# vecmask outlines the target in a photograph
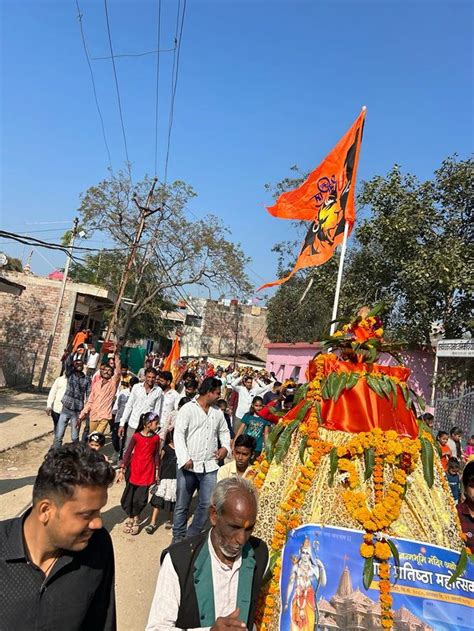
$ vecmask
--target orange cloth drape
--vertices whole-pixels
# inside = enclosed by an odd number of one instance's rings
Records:
[[[162,370],[171,372],[173,376],[173,381],[175,384],[179,369],[178,366],[180,358],[180,343],[179,338],[177,335],[173,343],[169,355],[165,358]]]

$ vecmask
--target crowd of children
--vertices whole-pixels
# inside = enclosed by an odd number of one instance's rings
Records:
[[[474,434],[469,438],[466,445],[463,450],[462,442],[463,430],[455,425],[449,432],[442,430],[438,431],[437,436],[438,449],[442,466],[456,505],[462,501],[462,491],[461,476],[465,465],[470,461],[474,460]]]

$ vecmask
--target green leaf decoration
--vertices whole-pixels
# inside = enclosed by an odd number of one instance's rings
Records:
[[[413,402],[411,397],[409,393],[406,402],[406,407],[409,411],[412,406]]]
[[[296,417],[295,420],[299,422],[303,421],[312,405],[312,401],[306,401],[298,412]]]
[[[394,408],[398,407],[397,406],[398,400],[398,390],[397,385],[392,379],[388,379],[392,393],[392,403]]]
[[[274,457],[277,464],[280,464],[286,455],[288,451],[291,441],[292,435],[295,430],[300,423],[300,419],[296,417],[296,419],[286,426],[281,435],[275,448],[275,452]]]
[[[400,559],[398,549],[393,541],[389,539],[386,540],[386,541],[390,548],[394,559],[397,570],[399,570],[400,566]],[[398,576],[399,574],[397,571],[395,574],[395,584],[398,580]]]
[[[358,383],[359,379],[359,375],[355,372],[350,372],[345,386],[346,390],[350,390],[351,389]]]
[[[273,574],[274,569],[279,556],[280,556],[280,552],[275,552],[270,556],[269,560],[268,565],[262,580],[262,583],[265,584],[270,580]]]
[[[367,317],[373,317],[379,314],[385,307],[385,303],[382,301],[374,306],[368,313]]]
[[[270,407],[269,410],[271,413],[281,418],[282,417],[286,415],[287,411],[283,410],[280,410],[275,407]]]
[[[267,441],[265,450],[266,452],[266,457],[269,463],[273,460],[274,454],[274,448],[277,441],[281,433],[284,431],[285,427],[281,422],[274,427],[272,429],[269,434]]]
[[[382,398],[384,397],[384,393],[382,389],[378,379],[368,374],[366,380],[368,385],[378,396]]]
[[[308,383],[304,385],[299,387],[297,391],[294,399],[294,403],[295,405],[302,401],[302,400],[306,398],[308,390],[309,385]]]
[[[337,448],[333,447],[330,452],[330,469],[329,482],[329,486],[333,486],[334,481],[334,477],[337,470],[338,462]]]
[[[319,426],[320,425],[324,424],[323,423],[322,413],[321,404],[319,401],[315,401],[314,405]]]
[[[405,402],[406,404],[409,399],[409,392],[407,387],[404,383],[404,385],[400,385],[400,388],[402,392]]]
[[[304,436],[300,444],[299,451],[299,457],[302,464],[304,464],[304,457],[307,445],[308,439],[308,435]]]
[[[415,395],[418,406],[421,411],[424,411],[426,407],[426,404],[423,398],[417,394]]]
[[[465,571],[467,566],[468,559],[468,555],[465,547],[464,546],[461,552],[454,572],[451,577],[447,583],[448,586],[452,585]]]
[[[424,438],[420,438],[421,444],[421,456],[424,476],[426,481],[429,488],[432,488],[434,481],[434,452],[433,447],[430,441]]]
[[[392,399],[391,398],[392,390],[390,383],[390,379],[389,379],[385,376],[383,376],[383,377],[379,379],[379,384],[382,390],[382,391],[388,400]]]
[[[322,391],[322,397],[327,400],[328,399],[330,398],[329,389],[329,377],[327,377],[323,380]]]
[[[332,400],[333,399],[336,391],[337,390],[338,376],[335,372],[329,374],[328,381],[328,388],[329,396]]]
[[[344,389],[348,379],[349,374],[347,373],[342,373],[337,376],[337,384],[335,390],[334,396],[333,397],[333,401],[336,402]]]
[[[364,450],[364,461],[365,467],[364,480],[368,480],[372,476],[373,470],[375,463],[375,453],[373,448],[368,448]]]
[[[368,590],[372,582],[374,575],[374,557],[370,557],[365,559],[363,571],[363,584],[366,590]]]

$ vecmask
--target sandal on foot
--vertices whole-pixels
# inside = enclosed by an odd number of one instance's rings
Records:
[[[130,534],[132,535],[136,535],[139,533],[139,529],[140,529],[139,523],[133,523],[130,529]]]
[[[155,524],[150,524],[146,526],[145,531],[149,534],[151,535],[152,534],[157,530],[158,526]]]
[[[127,520],[124,524],[123,528],[123,532],[127,534],[130,534],[133,523],[129,520]]]
[[[165,529],[169,530],[172,529],[173,525],[174,524],[170,521],[167,521],[165,525]]]

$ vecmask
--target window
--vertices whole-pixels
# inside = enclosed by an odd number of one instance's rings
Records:
[[[188,315],[190,314],[186,315],[185,325],[187,326],[194,327],[201,327],[202,325],[202,317],[201,317],[194,315]]]

